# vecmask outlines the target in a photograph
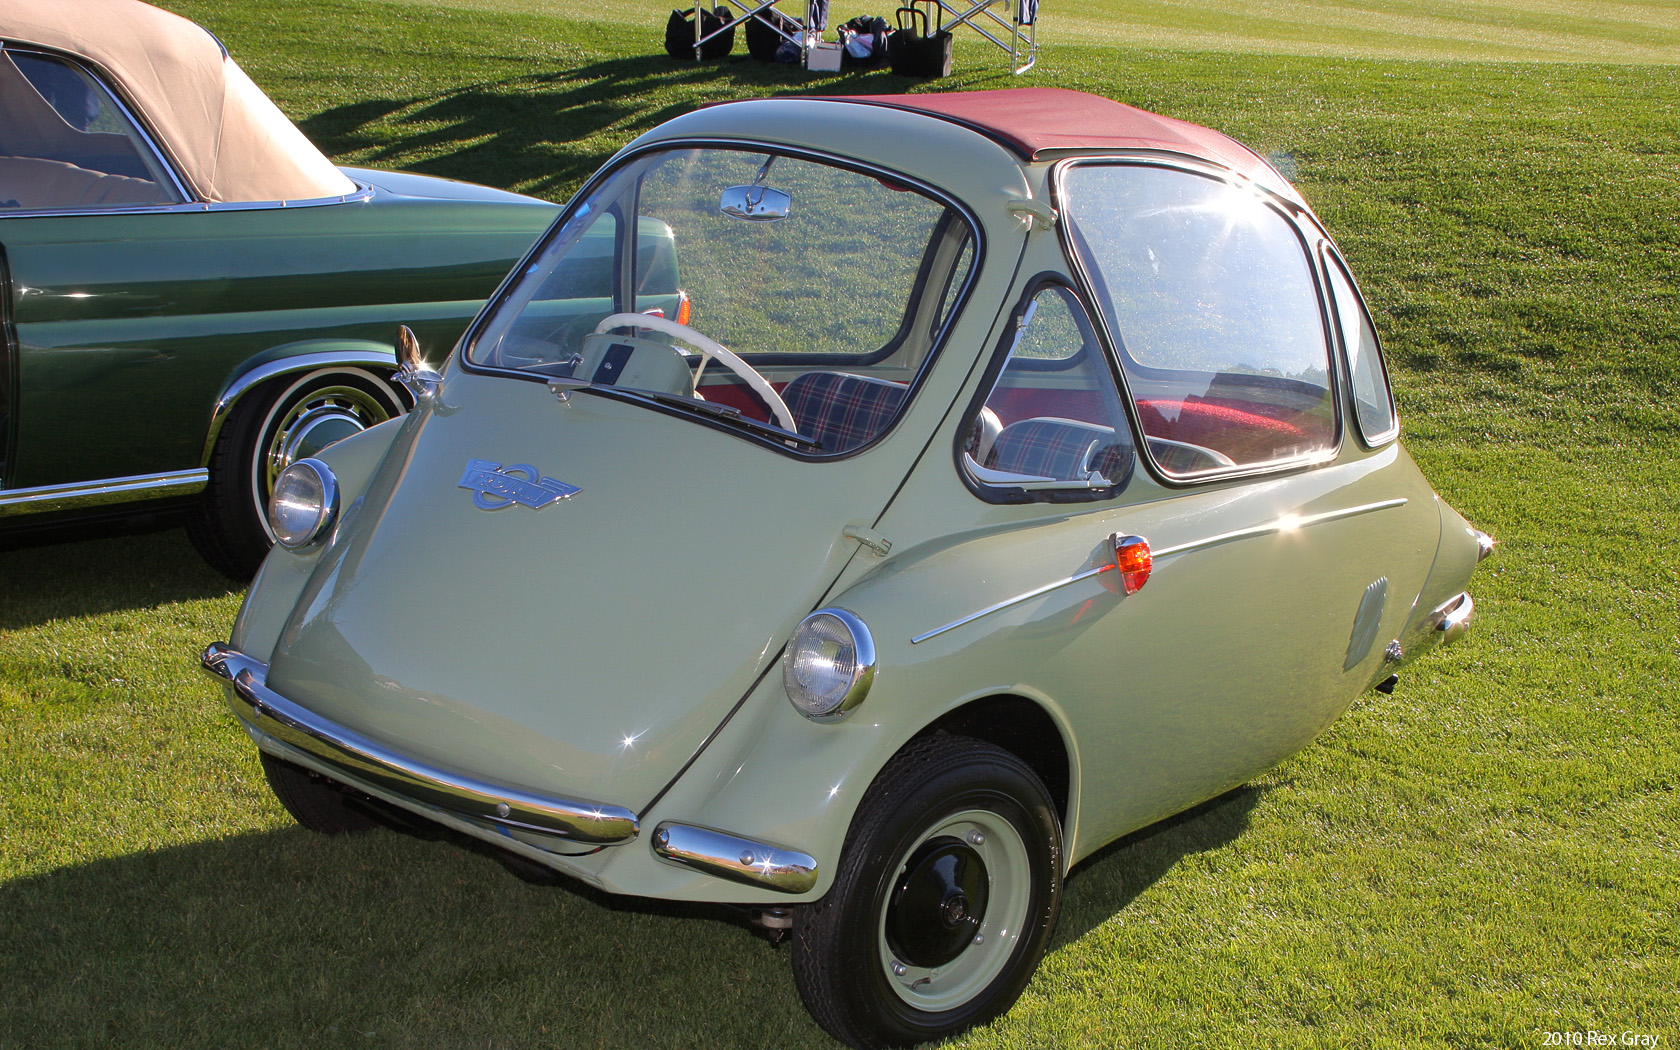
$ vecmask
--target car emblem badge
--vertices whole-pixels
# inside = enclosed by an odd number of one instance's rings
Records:
[[[502,465],[484,460],[470,459],[458,485],[473,492],[473,503],[480,509],[492,511],[502,509],[517,503],[539,510],[548,505],[575,495],[581,488],[542,475],[535,467],[527,464]]]

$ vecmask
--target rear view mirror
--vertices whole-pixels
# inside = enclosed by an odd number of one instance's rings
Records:
[[[788,217],[791,205],[791,195],[786,192],[756,183],[751,185],[730,186],[724,189],[721,196],[720,209],[723,214],[742,220],[758,222],[776,221]]]

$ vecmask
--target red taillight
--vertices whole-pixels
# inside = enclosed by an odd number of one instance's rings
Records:
[[[685,325],[689,325],[691,314],[691,302],[687,293],[679,290],[676,322]]]
[[[1113,538],[1115,567],[1118,571],[1125,593],[1130,595],[1142,588],[1152,572],[1152,554],[1147,540],[1138,536],[1115,534]]]

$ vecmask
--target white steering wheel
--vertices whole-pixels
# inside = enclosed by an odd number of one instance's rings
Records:
[[[639,327],[661,332],[679,339],[692,346],[707,360],[715,359],[739,376],[770,407],[778,425],[791,432],[798,432],[792,413],[774,387],[756,370],[739,356],[711,338],[681,323],[656,315],[627,312],[608,315],[594,329],[594,334],[602,334],[618,327]],[[697,369],[695,378],[697,386],[700,373]]]

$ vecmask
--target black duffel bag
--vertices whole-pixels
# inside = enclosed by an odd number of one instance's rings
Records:
[[[697,7],[693,9],[672,11],[666,28],[665,45],[668,54],[674,59],[695,60],[695,41],[694,18],[696,11],[700,18],[702,35],[711,34],[722,28],[730,19],[730,10],[721,6],[714,11]],[[732,52],[735,30],[731,27],[701,44],[699,58],[709,60],[726,57]]]
[[[929,20],[926,12],[913,6],[898,8],[896,15],[897,29],[889,38],[888,54],[891,71],[896,74],[915,77],[945,77],[950,75],[952,66],[952,37],[948,31],[941,30],[929,34]],[[916,31],[919,18],[921,33]]]

